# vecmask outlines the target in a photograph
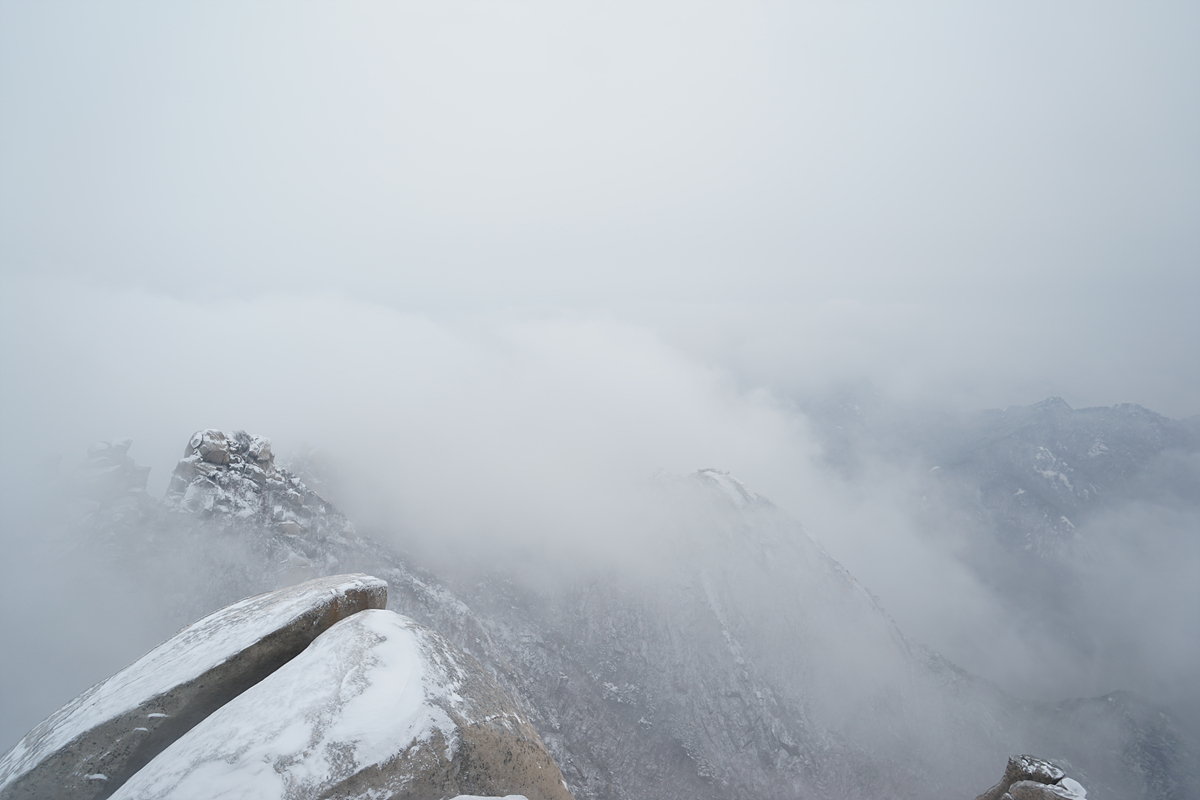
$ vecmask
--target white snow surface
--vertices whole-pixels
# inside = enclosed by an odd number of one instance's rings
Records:
[[[727,473],[713,469],[703,469],[698,471],[698,474],[715,482],[734,504],[738,508],[742,508],[760,499],[757,495],[746,488],[744,484]]]
[[[149,763],[114,794],[111,800],[207,800],[211,798],[266,800],[316,796],[354,774],[384,763],[440,730],[448,744],[441,756],[453,758],[457,728],[445,710],[431,701],[438,700],[459,711],[460,701],[454,680],[424,651],[425,638],[437,635],[399,614],[383,610],[366,610],[336,623],[297,657],[208,717]]]
[[[1084,787],[1076,781],[1070,778],[1064,778],[1059,782],[1058,787],[1066,791],[1065,797],[1071,798],[1071,800],[1086,800],[1086,791]]]
[[[386,582],[365,574],[335,576],[244,599],[213,613],[190,625],[118,673],[87,690],[37,726],[0,760],[0,788],[6,786],[83,733],[116,717],[134,710],[179,685],[191,681],[306,613],[329,602],[331,591],[335,597],[353,589],[386,586]],[[154,710],[146,715],[150,719],[166,717]],[[329,585],[313,589],[313,584],[318,582]]]

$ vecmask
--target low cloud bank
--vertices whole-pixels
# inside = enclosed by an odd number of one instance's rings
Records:
[[[682,475],[707,466],[729,471],[797,518],[876,595],[908,634],[1007,688],[1028,695],[1080,695],[1129,686],[1163,697],[1179,694],[1182,674],[1196,662],[1194,626],[1163,586],[1186,591],[1185,568],[1163,571],[1162,565],[1196,563],[1187,549],[1097,555],[1101,577],[1079,595],[1105,635],[1090,665],[1058,645],[1057,632],[1012,616],[992,591],[955,558],[957,540],[976,534],[962,508],[920,508],[920,479],[909,466],[875,458],[850,478],[827,468],[809,422],[784,392],[735,374],[651,326],[600,313],[546,311],[439,318],[405,313],[351,299],[307,296],[191,302],[133,290],[109,290],[69,283],[11,281],[4,304],[3,339],[10,379],[3,395],[5,506],[17,507],[50,471],[67,471],[90,441],[132,437],[134,458],[152,467],[149,491],[159,497],[190,433],[201,427],[240,428],[272,437],[281,462],[316,454],[326,463],[327,491],[360,526],[438,569],[463,571],[528,563],[564,578],[573,564],[653,567],[673,556],[652,537],[643,517],[641,487],[658,469]],[[33,653],[64,637],[74,643],[89,616],[29,605],[29,614],[5,623],[5,634]],[[45,536],[45,521],[27,517],[3,533],[14,574],[21,572],[27,542]],[[82,603],[97,581],[87,564],[71,565],[65,604]],[[1156,519],[1151,513],[1105,524],[1188,530],[1189,519]],[[121,588],[111,587],[98,607],[121,608]],[[1167,671],[1139,656],[1156,643]],[[117,635],[111,657],[132,656]],[[35,588],[25,579],[13,591],[30,594]],[[61,686],[79,678],[51,676]]]

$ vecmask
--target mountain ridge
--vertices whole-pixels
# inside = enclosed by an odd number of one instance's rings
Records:
[[[189,442],[165,504],[140,506],[116,524],[102,513],[104,536],[85,535],[129,570],[147,553],[183,553],[187,574],[168,569],[172,591],[211,603],[220,596],[338,570],[365,570],[389,581],[389,606],[441,632],[485,666],[534,722],[579,798],[786,797],[799,793],[822,797],[922,796],[932,790],[969,797],[988,781],[996,760],[1008,752],[1037,751],[1053,756],[1068,749],[1056,710],[1017,701],[905,637],[870,594],[792,519],[729,476],[712,469],[657,481],[678,548],[669,567],[651,576],[584,570],[572,585],[547,590],[498,573],[471,583],[431,575],[352,527],[337,509],[273,462],[277,486],[270,485],[265,457],[246,462],[256,436],[224,435],[224,451],[213,431]],[[1085,752],[1073,760],[1095,799],[1154,782],[1195,791],[1173,762],[1137,780]],[[1186,752],[1200,751],[1170,725],[1152,735]],[[1111,744],[1128,751],[1145,726],[1120,735]],[[955,754],[952,773],[937,772],[948,751]]]

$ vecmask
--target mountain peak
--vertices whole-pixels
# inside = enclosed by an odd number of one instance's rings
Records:
[[[713,468],[705,468],[697,471],[696,475],[701,478],[710,480],[718,486],[738,508],[743,508],[753,503],[758,502],[761,498],[756,494],[747,489],[743,483],[730,475],[728,471],[720,471]]]
[[[1035,404],[1032,408],[1037,411],[1071,411],[1072,407],[1062,398],[1058,396],[1053,396]]]

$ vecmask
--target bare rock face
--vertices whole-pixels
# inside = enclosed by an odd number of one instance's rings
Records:
[[[1051,762],[1030,755],[1017,755],[1010,758],[1000,782],[975,800],[1085,800],[1086,792],[1080,784],[1066,776],[1061,769]]]
[[[0,800],[106,798],[140,768],[210,714],[287,663],[336,622],[364,610],[386,606],[387,583],[365,575],[342,575],[324,578],[239,601],[192,624],[119,673],[89,689],[37,726],[0,760]]]
[[[393,612],[371,609],[336,623],[299,656],[204,720],[135,775],[113,796],[113,800],[157,800],[210,797],[293,800],[389,798],[395,800],[448,797],[464,794],[496,796],[519,792],[530,800],[572,800],[560,772],[531,725],[476,662],[437,633]]]

